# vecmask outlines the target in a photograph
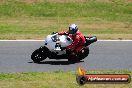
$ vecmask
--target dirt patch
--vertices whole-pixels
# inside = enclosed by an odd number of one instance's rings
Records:
[[[20,2],[24,2],[30,4],[35,3],[42,2],[42,0],[24,0]]]
[[[91,1],[103,2],[110,3],[114,2],[114,0],[24,0],[20,2],[30,3],[29,4],[42,2],[46,2],[59,3],[67,3],[71,2],[78,3],[83,3]],[[132,2],[132,0],[126,0],[126,2]],[[4,1],[5,0],[0,0],[0,1]],[[18,1],[19,1],[20,0],[18,0]]]
[[[95,36],[97,36],[98,39],[106,39],[106,40],[132,40],[132,35],[131,34],[94,34]],[[93,34],[92,34],[93,35]]]
[[[127,0],[128,2],[132,2],[132,0]]]
[[[46,19],[42,20],[41,18],[41,20],[35,19],[15,19],[11,18],[13,19],[0,19],[0,23],[3,24],[7,24],[20,26],[23,27],[21,26],[28,27],[48,27],[54,25],[56,25],[57,21],[52,19],[48,19],[50,20]]]
[[[80,22],[75,22],[78,23],[80,28],[82,29],[86,29],[86,28],[90,29],[94,29],[98,30],[103,29],[109,29],[107,28],[114,29],[123,29],[121,28],[126,29],[132,29],[132,24],[131,23],[121,22],[93,22],[87,23],[79,21]]]
[[[95,22],[95,21],[88,23],[84,21],[79,21],[81,20],[73,22],[72,22],[70,19],[68,23],[63,22],[65,21],[54,19],[0,19],[0,24],[5,24],[16,25],[22,27],[27,27],[34,28],[32,27],[39,28],[45,28],[49,27],[49,28],[54,26],[55,27],[61,29],[67,29],[69,25],[69,24],[73,23],[77,23],[78,26],[79,24],[79,28],[82,29],[94,29],[98,30],[107,29],[119,29],[123,31],[123,30],[126,31],[126,30],[131,31],[132,27],[132,24],[131,23],[123,22]]]

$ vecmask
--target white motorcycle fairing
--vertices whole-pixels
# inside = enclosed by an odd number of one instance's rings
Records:
[[[45,45],[44,46],[46,47],[52,52],[56,53],[58,55],[66,54],[66,50],[61,50],[61,47],[65,47],[69,46],[72,42],[73,40],[69,37],[65,35],[59,35],[56,34],[52,35],[48,35],[44,42]]]

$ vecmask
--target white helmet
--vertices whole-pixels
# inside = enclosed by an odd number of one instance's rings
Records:
[[[76,24],[71,24],[69,27],[69,34],[75,34],[78,30],[78,28]]]

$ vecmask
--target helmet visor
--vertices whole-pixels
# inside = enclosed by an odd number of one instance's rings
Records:
[[[74,28],[69,27],[69,34],[74,34],[78,31]]]

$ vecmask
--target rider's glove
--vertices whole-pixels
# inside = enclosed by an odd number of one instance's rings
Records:
[[[64,32],[64,35],[68,35],[68,33]]]
[[[52,34],[58,34],[58,32],[52,32]]]

